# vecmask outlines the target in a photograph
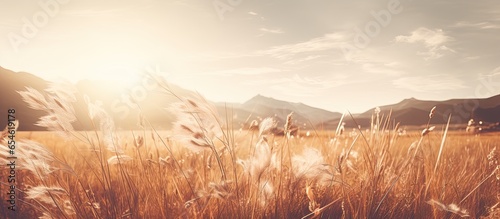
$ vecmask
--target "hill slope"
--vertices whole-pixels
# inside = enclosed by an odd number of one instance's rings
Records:
[[[73,124],[76,130],[94,129],[88,117],[83,95],[87,95],[92,101],[101,101],[105,110],[114,118],[116,125],[119,129],[136,129],[140,110],[154,126],[161,129],[168,129],[175,118],[171,111],[166,110],[174,103],[178,101],[177,97],[157,87],[146,87],[142,82],[126,87],[116,86],[114,81],[99,81],[84,80],[74,84],[80,94],[75,105],[76,113],[79,120]],[[500,122],[500,94],[492,97],[479,99],[454,99],[442,101],[434,101],[418,100],[414,98],[405,99],[398,103],[379,107],[384,118],[391,114],[391,121],[399,122],[403,125],[418,126],[427,123],[429,110],[433,107],[437,107],[436,114],[431,123],[438,124],[445,124],[450,113],[453,115],[451,124],[466,124],[470,117],[487,123]],[[222,118],[232,120],[234,128],[246,127],[251,121],[271,116],[276,118],[281,125],[285,124],[286,117],[290,112],[294,112],[293,122],[300,127],[308,129],[312,126],[322,129],[336,129],[342,114],[317,108],[300,103],[287,102],[260,95],[256,96],[243,103],[216,103],[218,111]],[[45,113],[28,108],[17,91],[23,91],[27,87],[32,87],[38,90],[45,90],[50,82],[25,72],[16,72],[0,67],[0,92],[3,96],[0,100],[0,112],[6,112],[10,108],[16,109],[16,115],[20,122],[20,130],[45,130],[42,128],[34,125]],[[369,126],[375,107],[365,112],[354,116],[355,122],[347,115],[345,119],[346,127],[354,127],[358,125],[365,127]],[[195,93],[169,83],[170,90],[179,96],[189,96]],[[127,94],[135,93],[139,107],[126,99]],[[6,116],[0,116],[0,126],[4,127],[7,121]]]

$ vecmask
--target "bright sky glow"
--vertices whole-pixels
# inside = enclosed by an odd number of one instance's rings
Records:
[[[158,66],[169,80],[185,88],[196,90],[213,101],[243,102],[257,94],[341,112],[347,109],[353,112],[362,112],[374,106],[394,103],[406,98],[442,100],[452,98],[493,96],[500,93],[500,37],[500,5],[495,1],[480,0],[476,1],[456,0],[416,1],[405,0],[363,1],[330,0],[308,1],[252,1],[147,0],[143,1],[51,0],[0,0],[0,66],[16,71],[27,71],[48,80],[65,79],[72,81],[83,79],[115,79],[126,85],[138,80],[135,75],[151,66]],[[481,89],[486,77],[489,82],[489,89]]]

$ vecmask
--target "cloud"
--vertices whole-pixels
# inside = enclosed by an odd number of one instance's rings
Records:
[[[500,29],[500,24],[496,24],[491,22],[473,22],[461,21],[452,26],[452,27],[463,28],[469,28],[486,29]]]
[[[397,36],[396,39],[397,42],[405,42],[409,43],[422,42],[427,46],[429,47],[433,47],[441,45],[449,41],[451,38],[445,35],[443,31],[440,29],[432,30],[422,27],[413,31],[410,36]]]
[[[454,52],[454,50],[448,48],[445,44],[453,39],[446,35],[443,30],[439,29],[432,30],[424,27],[421,27],[411,32],[411,35],[406,36],[400,35],[395,38],[395,42],[406,43],[422,43],[428,50],[424,52],[418,52],[417,54],[425,56],[427,60],[430,59],[435,59],[439,58],[443,56],[445,51]]]
[[[256,17],[261,18],[259,19],[263,21],[266,19],[258,13],[251,11],[249,11],[248,14]]]
[[[407,89],[418,92],[430,92],[455,90],[459,89],[466,88],[463,81],[449,75],[432,75],[428,76],[421,76],[405,77],[394,80],[393,83],[397,88]]]
[[[267,33],[277,34],[281,34],[285,32],[280,29],[274,29],[260,28],[260,31]]]
[[[323,36],[311,39],[307,41],[302,42],[293,44],[289,44],[271,47],[270,49],[264,50],[257,52],[262,55],[269,55],[276,58],[281,59],[288,59],[293,57],[297,55],[310,55],[310,53],[323,52],[328,50],[337,49],[344,45],[346,41],[346,37],[342,34],[338,33],[330,33]]]

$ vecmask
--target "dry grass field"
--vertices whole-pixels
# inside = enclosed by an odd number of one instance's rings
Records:
[[[460,133],[448,133],[439,161],[438,157],[443,133],[435,131],[424,136],[418,151],[414,153],[416,145],[421,137],[420,133],[411,133],[405,136],[399,136],[394,133],[364,133],[364,139],[361,135],[328,137],[326,133],[319,137],[315,135],[291,138],[267,136],[267,141],[259,140],[257,132],[239,131],[231,132],[228,138],[232,148],[219,151],[220,165],[211,151],[193,152],[170,140],[172,133],[144,131],[119,132],[120,144],[124,146],[124,157],[115,164],[107,160],[116,155],[99,147],[98,134],[93,132],[77,133],[93,143],[65,139],[53,132],[19,133],[18,138],[37,142],[46,147],[52,160],[37,161],[47,166],[36,166],[31,170],[19,170],[18,207],[16,214],[21,218],[35,218],[42,216],[50,218],[311,218],[315,216],[322,218],[456,218],[467,215],[473,218],[487,215],[494,210],[499,201],[500,173],[496,172],[499,155],[495,148],[500,140],[499,135],[467,135]],[[35,143],[27,142],[22,150],[29,150]],[[3,210],[2,218],[14,215]],[[90,150],[89,144],[97,145],[96,150]],[[31,160],[20,160],[18,166],[22,164]],[[2,202],[2,209],[7,209],[6,203]],[[36,187],[38,194],[31,194]],[[8,190],[2,185],[2,191]]]
[[[96,131],[74,131],[65,122],[73,120],[64,98],[45,102],[39,98],[30,103],[30,90],[25,99],[33,107],[51,109],[48,113],[53,116],[52,124],[46,120],[41,123],[55,131],[47,132],[18,132],[15,137],[16,144],[16,212],[7,210],[11,203],[2,200],[0,218],[399,218],[426,218],[495,217],[500,201],[500,153],[497,148],[500,136],[496,134],[467,134],[460,132],[447,132],[447,125],[429,126],[423,130],[400,135],[397,127],[392,127],[383,116],[375,113],[372,127],[368,130],[355,130],[343,133],[332,131],[301,131],[297,136],[289,135],[293,114],[289,118],[287,124],[276,124],[272,117],[261,120],[258,130],[238,130],[215,113],[209,103],[201,99],[181,99],[176,112],[178,120],[171,131],[159,131],[150,126],[146,115],[138,120],[143,130],[127,131],[115,131],[112,120],[95,105],[89,104],[89,119],[95,121]],[[9,166],[1,165],[2,181],[0,189],[4,200],[9,189],[6,183]],[[7,137],[2,142],[0,161],[7,164],[6,143]],[[277,126],[285,128],[283,135],[270,134]],[[430,116],[421,120],[432,124],[432,110]]]

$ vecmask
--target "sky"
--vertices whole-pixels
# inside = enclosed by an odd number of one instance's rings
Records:
[[[292,102],[300,102],[316,107],[339,112],[348,110],[354,113],[364,112],[372,107],[395,103],[410,97],[425,100],[444,100],[454,98],[482,98],[500,94],[500,3],[492,0],[419,0],[381,0],[374,1],[318,0],[314,1],[296,0],[145,0],[141,1],[123,0],[118,1],[76,0],[0,0],[0,66],[16,71],[26,71],[48,80],[67,80],[75,82],[82,79],[103,80],[109,79],[131,86],[140,83],[139,73],[153,68],[171,82],[188,89],[196,90],[212,101],[241,103],[258,94]]]

